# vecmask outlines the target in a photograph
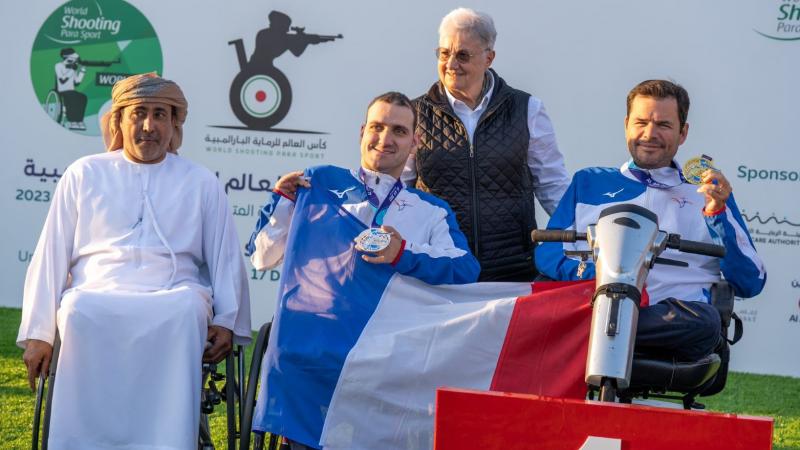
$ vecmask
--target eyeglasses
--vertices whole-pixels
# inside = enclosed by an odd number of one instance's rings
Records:
[[[467,64],[474,57],[478,55],[477,53],[472,53],[467,50],[459,50],[454,53],[449,49],[440,47],[435,49],[435,53],[439,61],[446,62],[454,55],[457,62],[463,64]],[[481,51],[481,53],[489,50],[488,48]]]

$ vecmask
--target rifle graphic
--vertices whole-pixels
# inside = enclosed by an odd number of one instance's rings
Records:
[[[305,27],[291,27],[290,29],[295,32],[297,36],[301,36],[306,37],[311,44],[317,44],[317,43],[333,41],[336,39],[342,39],[343,37],[342,33],[335,35],[327,35],[309,34],[305,33]]]
[[[120,62],[119,58],[112,61],[90,61],[78,59],[77,63],[84,66],[91,67],[108,67],[112,65]]]

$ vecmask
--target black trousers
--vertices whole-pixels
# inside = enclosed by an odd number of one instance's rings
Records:
[[[84,118],[87,101],[87,97],[82,93],[75,91],[65,91],[60,93],[64,103],[66,111],[67,122],[82,122]]]
[[[721,340],[721,320],[718,311],[711,305],[703,302],[693,301],[684,301],[670,298],[644,308],[640,309],[637,328],[636,347],[636,352],[672,355],[680,360],[689,361],[697,360],[713,352]]]

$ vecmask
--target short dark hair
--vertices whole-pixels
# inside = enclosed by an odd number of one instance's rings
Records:
[[[389,91],[372,99],[368,105],[367,112],[376,102],[383,102],[394,105],[407,107],[412,111],[413,119],[411,130],[413,131],[416,127],[417,121],[417,111],[415,106],[409,98],[405,94],[395,91]]]
[[[688,92],[679,84],[665,80],[646,80],[635,86],[629,93],[627,97],[627,110],[626,115],[630,115],[631,105],[636,96],[650,97],[659,99],[670,98],[675,98],[677,103],[679,123],[682,130],[687,121],[688,114],[690,103]]]
[[[76,53],[76,52],[73,48],[69,47],[68,48],[64,48],[60,51],[60,55],[62,58],[66,58],[65,57]]]

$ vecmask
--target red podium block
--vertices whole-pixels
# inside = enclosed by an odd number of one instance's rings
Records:
[[[768,418],[696,411],[692,411],[582,400],[559,399],[530,395],[442,388],[437,391],[434,438],[434,450],[497,449],[588,450],[592,449],[651,450],[701,449],[706,450],[750,450],[771,449],[773,420]]]

